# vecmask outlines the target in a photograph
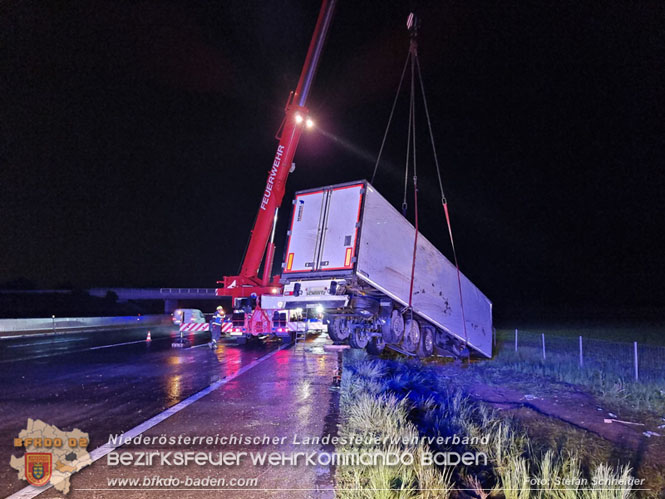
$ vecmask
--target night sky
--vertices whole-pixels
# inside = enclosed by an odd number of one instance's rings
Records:
[[[634,309],[665,306],[665,226],[662,207],[665,154],[665,4],[661,1],[617,2],[481,2],[477,1],[403,2],[340,0],[308,106],[321,130],[303,135],[296,159],[297,169],[290,177],[277,238],[279,258],[294,191],[370,177],[409,44],[404,22],[413,4],[422,19],[419,52],[462,271],[495,302],[495,310],[594,308]],[[274,138],[289,91],[295,87],[319,9],[318,1],[7,1],[0,4],[0,284],[24,277],[40,288],[108,286],[214,286],[217,280],[238,270],[277,143]],[[421,106],[417,113],[421,231],[448,255],[450,251]],[[406,142],[406,97],[404,93],[375,186],[396,205],[400,206]]]

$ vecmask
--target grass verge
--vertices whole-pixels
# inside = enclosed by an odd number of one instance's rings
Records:
[[[517,373],[537,376],[541,378],[579,385],[585,387],[601,401],[633,411],[647,411],[661,415],[665,414],[665,381],[658,376],[636,382],[629,374],[621,373],[610,364],[580,368],[577,358],[572,353],[562,354],[550,352],[546,360],[541,359],[539,349],[525,349],[515,352],[511,345],[512,340],[505,334],[499,336],[499,347],[491,362],[478,362],[471,366],[471,371],[481,375],[489,380],[496,379],[505,380],[510,374]]]
[[[470,401],[461,391],[449,388],[430,368],[419,363],[400,360],[369,360],[361,352],[353,351],[346,354],[341,383],[340,410],[341,418],[340,435],[352,442],[356,436],[365,440],[361,443],[347,444],[337,452],[407,453],[415,457],[412,463],[384,466],[342,465],[337,467],[336,475],[338,494],[346,498],[475,497],[538,498],[574,498],[591,499],[631,497],[631,469],[625,465],[612,466],[602,462],[583,465],[576,453],[537,448],[515,421],[505,419],[488,406]],[[486,460],[480,459],[470,466],[449,464],[440,466],[423,464],[423,457],[433,453],[485,455]]]

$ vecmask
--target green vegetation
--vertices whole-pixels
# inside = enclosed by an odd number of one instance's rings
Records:
[[[516,353],[513,348],[513,333],[503,332],[499,334],[497,352],[491,362],[480,362],[472,364],[470,371],[487,382],[505,385],[507,380],[513,379],[524,389],[524,376],[514,376],[518,374],[537,376],[532,379],[535,389],[543,384],[543,380],[551,380],[579,385],[585,387],[602,401],[625,409],[654,412],[661,415],[665,413],[665,379],[661,374],[664,365],[651,359],[652,366],[645,364],[641,365],[640,370],[642,378],[637,383],[632,376],[632,360],[630,348],[618,355],[612,351],[613,345],[608,345],[608,352],[593,362],[587,361],[582,369],[574,349],[563,352],[552,348],[547,353],[547,359],[543,360],[540,348],[532,346],[521,346]]]
[[[532,441],[514,420],[504,418],[486,405],[472,402],[460,391],[449,387],[445,379],[436,375],[435,369],[415,362],[399,360],[369,360],[359,352],[351,351],[346,355],[341,384],[340,408],[341,412],[340,437],[375,435],[380,443],[364,443],[338,448],[336,452],[411,452],[416,458],[413,464],[390,466],[338,466],[336,479],[339,496],[348,498],[373,497],[459,497],[459,489],[465,489],[464,497],[547,498],[630,498],[630,486],[594,486],[592,480],[596,478],[629,479],[631,471],[627,466],[612,467],[600,462],[584,466],[581,459],[573,452],[555,452],[551,449],[537,449]],[[430,452],[485,453],[487,461],[472,465],[440,466],[422,465],[420,457]],[[449,437],[454,435],[470,438],[468,442],[439,444],[412,437]]]
[[[589,338],[607,341],[632,343],[634,341],[646,345],[656,345],[665,346],[665,324],[647,323],[636,325],[585,325],[551,326],[553,325],[527,327],[525,330],[549,336],[569,337],[574,338],[581,336],[585,338]],[[512,337],[514,330],[501,330],[497,333]]]

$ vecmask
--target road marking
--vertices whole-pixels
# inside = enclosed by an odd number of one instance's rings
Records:
[[[81,326],[52,330],[46,330],[43,332],[30,332],[22,334],[7,335],[5,334],[8,332],[0,332],[0,340],[21,338],[44,337],[54,336],[57,337],[72,334],[81,334],[101,332],[109,330],[123,331],[124,330],[142,329],[162,327],[172,327],[167,325],[155,324],[142,325],[125,326],[117,326],[115,327],[107,325],[101,326]]]
[[[39,359],[71,354],[80,353],[98,349],[107,348],[134,343],[146,343],[146,340],[138,340],[134,342],[130,342],[87,348],[75,350],[66,350],[50,352],[46,354],[20,358],[12,358],[8,359],[0,360],[0,364],[5,363],[34,360]],[[155,339],[151,341],[158,341],[161,339],[165,339],[164,337],[155,338]]]
[[[239,369],[236,373],[215,382],[184,400],[129,430],[123,433],[123,441],[132,439],[155,426],[234,379],[293,344],[289,343],[281,346],[275,350],[253,361]],[[54,485],[51,484],[37,488],[32,486],[28,486],[11,495],[6,499],[30,499],[49,489]],[[122,445],[114,445],[109,442],[95,449],[89,453],[91,460],[91,464],[110,453]]]
[[[13,345],[9,345],[5,348],[20,348],[29,347],[34,345],[51,344],[54,342],[60,343],[76,341],[83,341],[87,338],[71,338],[67,339],[56,339],[44,341],[35,342],[31,342],[21,343]]]
[[[140,343],[145,343],[148,341],[144,339],[143,340],[139,340],[127,342],[119,343],[115,344],[92,347],[86,350],[95,350],[109,348],[126,345]]]
[[[0,364],[5,364],[9,362],[22,362],[28,360],[42,359],[48,357],[55,357],[59,355],[65,355],[75,353],[88,352],[91,350],[100,350],[104,348],[108,348],[117,347],[125,345],[132,345],[138,343],[148,343],[148,340],[137,340],[135,341],[127,341],[123,343],[114,343],[110,345],[102,345],[95,347],[83,348],[76,350],[63,350],[59,352],[51,352],[41,355],[34,355],[31,357],[25,357],[17,359],[10,359],[0,360]],[[150,341],[172,340],[175,338],[173,337],[159,336]],[[74,339],[60,340],[56,343],[62,343],[68,341],[82,341],[87,338],[72,338]],[[24,343],[18,346],[10,345],[8,348],[26,347],[32,345],[29,343]],[[190,348],[197,348],[201,346],[208,346],[207,342]],[[41,343],[51,343],[49,341]],[[208,331],[199,331],[203,333]]]

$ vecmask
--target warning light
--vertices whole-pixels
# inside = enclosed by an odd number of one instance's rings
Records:
[[[314,121],[310,118],[307,118],[306,121],[306,127],[309,129],[313,128],[315,124],[314,125]]]
[[[272,288],[271,291],[272,294],[277,294],[278,292],[278,288]]]
[[[297,124],[301,124],[302,123],[304,119],[302,115],[298,113],[296,113],[295,116],[295,120]]]

